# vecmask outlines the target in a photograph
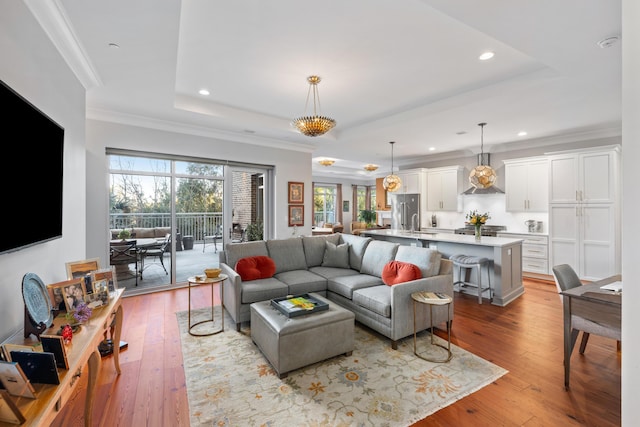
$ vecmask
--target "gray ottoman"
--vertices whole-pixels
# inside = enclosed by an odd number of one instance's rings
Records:
[[[280,378],[286,377],[287,373],[294,370],[341,354],[351,355],[354,348],[354,336],[355,316],[352,312],[341,307],[316,294],[310,295],[329,304],[328,310],[292,318],[288,318],[270,305],[270,300],[251,304],[251,338],[274,368]]]

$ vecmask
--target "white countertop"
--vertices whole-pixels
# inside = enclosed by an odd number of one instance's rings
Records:
[[[457,243],[482,246],[499,247],[507,246],[519,243],[522,243],[523,239],[515,238],[497,237],[483,236],[478,242],[473,235],[454,234],[446,233],[436,233],[424,231],[414,232],[392,229],[369,230],[362,231],[360,235],[404,238],[418,240],[437,241],[442,242]]]

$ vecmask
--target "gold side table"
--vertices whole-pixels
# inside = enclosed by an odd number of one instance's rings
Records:
[[[414,340],[414,354],[418,357],[424,360],[435,363],[445,363],[450,361],[452,357],[451,346],[450,310],[450,305],[452,301],[452,297],[445,294],[423,291],[425,292],[417,292],[410,294],[413,301]],[[430,341],[432,346],[437,346],[446,350],[448,356],[444,359],[434,359],[425,357],[417,352],[417,345],[416,314],[416,304],[425,304],[429,306],[430,334]],[[446,347],[438,343],[434,342],[433,322],[432,311],[434,305],[447,305],[447,327],[448,343]]]
[[[228,276],[224,274],[220,274],[217,278],[201,278],[198,276],[193,276],[188,278],[188,318],[189,334],[193,336],[210,336],[224,331],[224,313],[223,290],[222,282],[227,279]],[[202,320],[193,324],[191,322],[191,290],[192,286],[204,285],[202,284],[209,284],[211,287],[211,319]],[[221,316],[221,327],[211,332],[203,333],[198,333],[192,332],[192,328],[198,325],[209,322],[215,324],[214,317],[214,283],[220,283],[219,290],[220,288]]]

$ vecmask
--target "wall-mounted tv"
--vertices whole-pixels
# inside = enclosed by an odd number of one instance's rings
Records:
[[[0,193],[3,213],[2,230],[0,234],[0,254],[25,248],[40,243],[62,237],[64,129],[58,124],[0,80],[0,108],[5,127],[11,126],[12,132],[5,132],[2,139],[5,152],[3,164],[0,168],[0,179],[3,187]]]

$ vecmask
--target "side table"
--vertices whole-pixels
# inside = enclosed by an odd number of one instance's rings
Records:
[[[414,336],[414,354],[418,357],[424,360],[436,363],[445,363],[451,360],[452,356],[451,347],[450,309],[450,305],[452,301],[452,297],[444,294],[424,291],[422,292],[417,292],[410,294],[413,301]],[[446,350],[447,350],[447,357],[444,359],[439,359],[429,358],[420,354],[417,352],[416,309],[416,304],[425,304],[429,306],[430,342],[432,346],[437,346]],[[438,343],[434,342],[433,322],[432,311],[434,305],[446,305],[447,309],[447,327],[448,343],[446,347]]]
[[[197,276],[188,277],[188,320],[189,334],[193,336],[210,336],[224,331],[224,312],[223,289],[222,285],[219,286],[220,291],[221,313],[221,327],[211,332],[203,333],[196,333],[191,330],[196,326],[204,323],[211,322],[215,325],[214,316],[214,283],[221,283],[227,279],[227,275],[221,274],[215,278],[201,278]],[[208,283],[211,287],[211,319],[202,320],[192,324],[191,321],[191,288],[194,286],[202,285]]]

